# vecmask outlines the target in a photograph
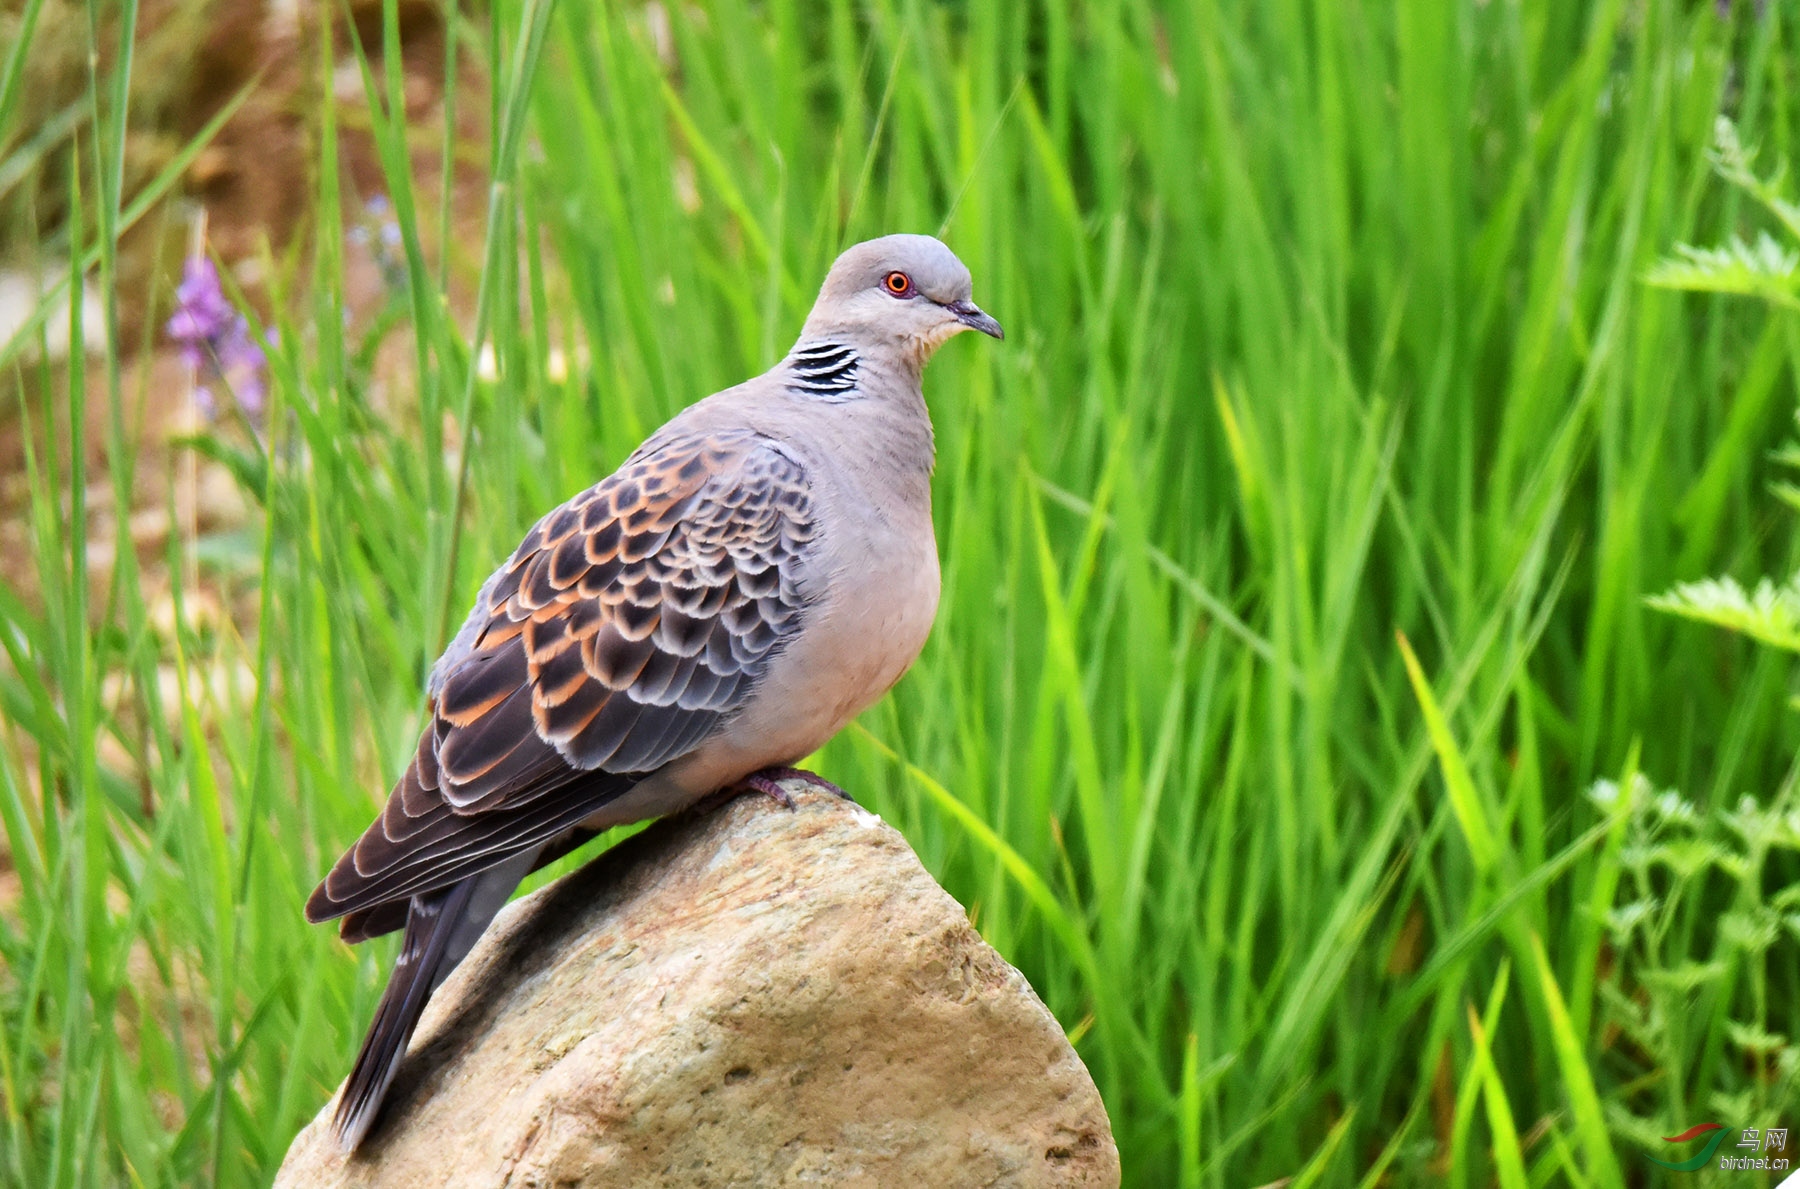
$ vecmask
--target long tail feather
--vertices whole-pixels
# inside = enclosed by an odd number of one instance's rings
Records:
[[[379,1113],[424,1008],[434,990],[470,950],[535,860],[536,852],[525,852],[504,864],[440,890],[411,898],[401,950],[375,1015],[334,1112],[333,1127],[344,1150],[353,1152],[368,1134]]]
[[[389,902],[348,913],[342,917],[341,935],[343,940],[351,945],[404,928],[409,918],[411,900]],[[603,833],[602,829],[577,826],[547,843],[538,851],[528,874],[541,869],[571,853]]]

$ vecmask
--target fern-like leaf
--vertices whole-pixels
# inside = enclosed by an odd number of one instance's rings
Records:
[[[1718,248],[1704,248],[1686,244],[1677,245],[1674,257],[1666,257],[1651,267],[1642,279],[1652,286],[1678,290],[1726,293],[1760,298],[1787,307],[1800,308],[1800,252],[1787,249],[1766,233],[1761,233],[1752,245],[1735,238]]]
[[[1725,577],[1678,584],[1673,590],[1646,600],[1650,607],[1739,632],[1768,645],[1800,653],[1800,574],[1779,586],[1765,577],[1748,593],[1735,579]]]

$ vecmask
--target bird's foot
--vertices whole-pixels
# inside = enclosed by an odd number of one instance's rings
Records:
[[[750,774],[697,801],[690,807],[689,812],[698,815],[708,813],[746,792],[760,793],[787,809],[794,810],[796,806],[791,795],[783,785],[784,780],[797,780],[855,804],[854,799],[843,789],[815,773],[801,769],[782,766],[766,768]]]
[[[845,790],[813,772],[788,766],[761,769],[740,780],[727,791],[751,791],[760,792],[790,810],[795,808],[792,798],[782,783],[788,780],[797,780],[847,801],[855,802]]]
[[[793,798],[781,784],[778,777],[770,775],[774,770],[765,770],[745,776],[728,790],[733,792],[744,791],[752,791],[762,793],[777,803],[790,811],[796,808]]]
[[[752,776],[767,778],[773,781],[797,779],[812,787],[854,804],[854,798],[844,789],[814,772],[793,767],[783,766],[763,770]]]

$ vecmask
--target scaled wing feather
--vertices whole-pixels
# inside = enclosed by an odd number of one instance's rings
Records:
[[[432,719],[383,813],[319,886],[306,906],[314,922],[355,913],[345,935],[370,936],[375,926],[397,927],[404,914],[370,911],[456,882],[563,833],[651,772],[696,748],[745,698],[805,614],[803,563],[815,525],[804,469],[771,439],[743,431],[657,436],[610,477],[544,517],[484,587],[476,608],[432,674]]]

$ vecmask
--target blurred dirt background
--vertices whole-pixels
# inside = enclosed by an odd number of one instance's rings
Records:
[[[32,609],[42,604],[29,523],[28,444],[42,466],[47,445],[62,458],[64,508],[72,506],[71,482],[85,484],[90,603],[97,628],[106,614],[105,591],[122,548],[133,551],[155,625],[173,631],[177,580],[190,624],[254,622],[255,594],[213,571],[171,575],[166,560],[169,535],[224,537],[250,525],[252,509],[231,473],[184,443],[195,432],[245,433],[227,420],[210,424],[192,375],[165,331],[185,258],[199,246],[250,308],[271,314],[273,269],[299,274],[316,245],[303,241],[318,191],[320,91],[329,86],[338,107],[343,226],[367,232],[380,221],[370,213],[384,198],[354,39],[359,39],[379,77],[385,53],[380,0],[355,0],[347,7],[304,0],[143,0],[135,40],[122,200],[127,204],[240,94],[243,103],[195,158],[171,193],[123,236],[117,274],[123,425],[139,442],[128,516],[119,524],[105,456],[110,414],[108,376],[96,357],[85,371],[85,464],[71,481],[66,463],[71,427],[66,355],[70,349],[66,303],[13,366],[0,372],[0,579]],[[0,345],[25,322],[70,255],[69,188],[80,145],[81,185],[92,187],[88,46],[101,45],[100,69],[118,53],[120,27],[94,26],[80,0],[44,0],[33,36],[15,126],[0,129]],[[438,142],[444,117],[448,7],[419,0],[400,0],[399,27],[407,123],[416,130],[412,173],[421,208],[435,210],[445,186]],[[454,242],[480,244],[485,200],[485,79],[480,62],[460,53],[455,97],[459,152],[450,182]],[[344,246],[346,316],[370,318],[388,299],[379,235],[351,234]],[[106,331],[96,276],[89,275],[80,318],[88,355],[101,355]],[[407,400],[408,344],[393,334],[376,359],[398,401]],[[478,261],[450,260],[451,307],[469,311]],[[16,42],[24,15],[24,0],[0,0],[0,48]],[[10,856],[0,846],[0,911],[22,894]],[[103,764],[130,774],[137,766],[109,734],[97,740]],[[166,712],[177,712],[180,698],[171,666],[161,692]],[[248,673],[200,673],[208,683],[248,680]],[[51,382],[20,384],[21,367]],[[54,392],[49,408],[24,392]]]
[[[116,525],[105,463],[108,383],[102,367],[88,368],[85,423],[89,558],[93,583],[104,584],[121,540],[130,540],[150,588],[165,587],[169,576],[158,572],[169,532],[225,532],[247,520],[248,508],[224,469],[179,446],[179,440],[204,427],[192,380],[165,331],[184,259],[201,241],[251,308],[270,314],[270,270],[303,262],[316,245],[301,242],[318,189],[319,138],[315,114],[328,87],[338,107],[344,226],[368,227],[371,207],[384,199],[355,45],[359,40],[379,78],[386,53],[380,0],[354,0],[346,7],[312,0],[143,0],[135,37],[123,190],[126,204],[241,94],[243,103],[187,168],[177,187],[122,238],[116,287],[123,366],[124,422],[143,447],[128,525]],[[69,256],[69,186],[78,143],[90,136],[89,46],[101,46],[100,68],[120,52],[116,13],[95,27],[80,0],[44,0],[33,36],[15,127],[0,129],[0,344],[10,339]],[[414,130],[413,177],[422,209],[436,209],[444,185],[438,140],[444,117],[447,29],[454,9],[424,0],[400,0],[398,15],[407,122]],[[42,444],[46,423],[66,448],[70,402],[62,390],[54,408],[25,409],[16,375],[0,374],[0,578],[31,601],[37,584],[27,530],[26,431]],[[453,223],[471,233],[452,240],[479,243],[485,191],[485,79],[480,61],[460,53],[455,98],[459,151],[451,179]],[[361,234],[344,244],[348,314],[366,317],[386,300],[378,238]],[[23,359],[29,368],[47,353],[55,377],[68,344],[64,311]],[[89,276],[82,317],[89,353],[98,351],[106,333],[94,276]],[[467,309],[476,261],[450,260],[452,306]],[[0,0],[0,47],[17,40],[24,15],[24,0]],[[90,141],[82,144],[81,168],[91,170]]]

